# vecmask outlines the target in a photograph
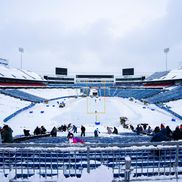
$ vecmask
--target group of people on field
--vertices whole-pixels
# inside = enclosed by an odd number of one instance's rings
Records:
[[[177,140],[181,140],[182,138],[182,125],[176,127],[174,131],[171,130],[169,126],[167,126],[165,127],[162,123],[159,128],[159,126],[155,127],[154,132],[153,130],[153,135],[151,141],[154,142],[166,141]]]
[[[150,135],[152,133],[152,129],[148,124],[144,123],[145,124],[138,124],[135,129],[132,124],[131,126],[130,124],[130,129],[135,132],[137,133],[137,135],[141,134],[145,134]]]
[[[68,134],[67,138],[71,138],[69,137],[70,135],[72,139],[75,136],[72,134],[78,133],[77,128],[74,124],[73,126],[71,123],[67,125],[62,125],[59,127],[58,128],[54,127],[52,129],[50,132],[50,134],[52,137],[56,137],[58,131],[64,132],[68,132]],[[0,128],[0,141],[6,143],[12,143],[13,141],[13,137],[12,135],[13,131],[8,125],[4,125],[3,128]],[[46,128],[42,125],[41,127],[38,126],[34,129],[33,134],[34,135],[43,135],[49,133]],[[110,134],[118,134],[118,131],[116,127],[112,128],[113,127],[107,127],[107,133]],[[82,125],[81,124],[80,131],[80,135],[81,137],[85,137],[86,135],[86,127]],[[29,136],[33,136],[30,134],[30,130],[26,129],[23,129],[24,135],[24,136],[28,137]],[[93,133],[94,133],[94,137],[99,137],[100,132],[98,128],[96,128]]]
[[[34,133],[33,131],[34,135],[43,135],[47,133],[47,129],[43,126],[40,127],[40,128],[37,126],[34,131]],[[52,137],[56,137],[57,135],[57,128],[54,126],[51,131],[50,134]],[[31,134],[27,135],[30,136],[30,135]],[[24,133],[25,135],[25,132]]]
[[[182,125],[176,127],[174,131],[168,126],[166,126],[163,124],[159,125],[161,126],[156,126],[153,131],[152,128],[147,124],[138,124],[135,129],[132,125],[130,125],[130,129],[135,132],[139,135],[140,134],[146,134],[152,136],[151,141],[152,142],[168,141],[175,140],[181,140],[182,138]]]

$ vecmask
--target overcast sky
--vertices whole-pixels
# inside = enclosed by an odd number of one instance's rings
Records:
[[[122,68],[134,67],[137,74],[145,73],[149,74],[156,71],[161,71],[165,70],[165,61],[164,48],[169,47],[170,51],[168,54],[168,68],[173,69],[182,65],[182,0],[28,0],[0,0],[0,57],[8,59],[11,67],[20,68],[20,54],[17,49],[20,47],[24,48],[23,59],[23,68],[43,74],[54,74],[54,67],[67,67],[70,74],[81,73],[121,73]]]

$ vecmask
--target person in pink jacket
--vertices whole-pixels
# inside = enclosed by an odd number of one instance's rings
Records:
[[[78,143],[82,143],[83,145],[84,141],[79,138],[75,137],[74,137],[73,133],[69,132],[67,136],[69,143],[74,143],[74,144]]]

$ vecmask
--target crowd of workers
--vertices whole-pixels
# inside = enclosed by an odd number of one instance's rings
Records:
[[[130,124],[130,129],[135,132],[138,134],[136,135],[142,134],[146,134],[152,136],[151,141],[152,142],[168,141],[175,140],[181,140],[182,138],[182,125],[176,127],[174,131],[173,132],[169,126],[164,127],[166,126],[163,124],[160,125],[155,127],[153,131],[150,126],[147,125],[149,124],[139,124],[141,125],[137,125],[136,129],[131,125]]]
[[[59,128],[53,127],[51,131],[49,133],[47,130],[44,126],[39,127],[39,126],[36,127],[33,132],[33,135],[30,134],[30,130],[26,129],[23,129],[24,137],[31,137],[41,135],[48,135],[46,134],[53,136],[51,137],[55,137],[57,136],[57,132],[67,132],[68,134],[67,138],[74,138],[74,134],[78,132],[78,128],[70,123],[71,124],[65,125],[60,125],[62,126],[58,127]],[[4,125],[2,129],[0,129],[0,134],[1,132],[0,138],[1,136],[0,141],[1,141],[0,143],[12,143],[13,141],[13,137],[12,135],[13,131],[8,125]],[[112,128],[113,127],[107,127],[107,133],[110,134],[118,134],[118,131],[116,127]],[[80,131],[80,137],[85,137],[86,135],[86,127],[82,125],[81,124]],[[98,128],[97,128],[92,132],[94,133],[94,137],[99,137],[100,132]],[[82,141],[81,143],[83,143]],[[75,141],[74,142],[75,144]]]
[[[142,134],[146,134],[152,136],[151,138],[151,142],[169,141],[172,140],[178,140],[182,139],[182,125],[176,127],[176,128],[173,132],[168,125],[165,127],[162,123],[160,126],[156,126],[154,130],[147,124],[140,124],[135,128],[131,125],[130,124],[130,128],[132,131],[137,133],[137,135]],[[61,132],[66,132],[68,133],[67,137],[69,141],[73,141],[70,143],[75,143],[77,142],[84,143],[84,141],[73,136],[78,132],[78,128],[70,123],[71,124],[65,125],[63,125],[57,128],[53,127],[51,131],[47,133],[47,129],[43,126],[39,127],[37,126],[33,132],[34,135],[43,135],[48,134],[52,136],[52,137],[56,137],[58,131]],[[4,125],[3,128],[0,128],[0,133],[1,133],[0,137],[0,141],[3,141],[3,143],[12,143],[13,141],[13,137],[12,135],[13,131],[8,125]],[[107,134],[118,134],[118,130],[116,127],[112,127],[114,128],[108,126],[106,129],[107,129]],[[80,137],[85,137],[86,135],[86,127],[82,125],[80,128]],[[30,135],[30,130],[25,129],[23,130],[25,138],[26,137],[31,136],[33,135]],[[97,128],[92,132],[94,133],[94,137],[99,137],[100,132],[98,128]]]

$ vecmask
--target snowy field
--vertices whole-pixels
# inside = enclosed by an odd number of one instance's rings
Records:
[[[182,122],[175,118],[176,122],[172,121],[173,116],[170,114],[158,108],[154,105],[150,105],[146,106],[142,103],[138,101],[130,101],[126,99],[115,97],[102,97],[98,98],[84,97],[78,97],[80,98],[63,99],[61,100],[51,101],[47,104],[43,103],[37,104],[32,108],[25,111],[21,113],[14,118],[8,121],[7,125],[8,123],[12,127],[14,136],[16,135],[23,134],[23,129],[29,129],[32,134],[36,126],[40,126],[44,125],[49,132],[54,126],[58,127],[62,125],[71,123],[77,126],[79,131],[80,126],[82,125],[86,126],[86,132],[91,132],[92,137],[94,129],[98,127],[102,133],[107,133],[106,126],[114,127],[118,127],[120,133],[126,131],[121,127],[120,122],[120,117],[128,117],[128,124],[136,125],[142,123],[147,123],[153,128],[160,125],[162,123],[165,125],[169,125],[173,129]],[[66,106],[63,108],[59,108],[58,102],[65,102]],[[95,123],[99,124],[101,125],[96,125]],[[17,107],[19,103],[17,102]]]
[[[14,112],[20,109],[29,105],[30,103],[31,102],[25,101],[21,101],[23,100],[17,99],[9,96],[3,95],[5,94],[0,94],[0,125],[1,125],[4,118],[5,118]]]
[[[165,104],[170,107],[170,109],[179,114],[180,115],[182,115],[182,99],[175,101],[171,101],[167,103]]]
[[[117,127],[119,132],[120,133],[131,132],[125,129],[120,125],[120,117],[128,117],[128,124],[131,124],[135,126],[142,123],[148,123],[153,128],[161,124],[168,125],[173,129],[177,126],[181,124],[181,121],[170,114],[154,105],[145,105],[141,102],[136,100],[132,101],[123,98],[113,97],[98,97],[100,98],[92,97],[79,97],[77,98],[61,99],[37,104],[33,107],[19,114],[6,123],[14,130],[13,134],[14,136],[23,134],[23,129],[29,129],[31,134],[37,126],[44,126],[49,132],[54,126],[58,127],[62,125],[71,123],[77,125],[79,133],[74,136],[80,136],[80,126],[83,125],[86,127],[86,135],[85,142],[88,143],[95,138],[93,136],[93,132],[97,127],[101,133],[99,135],[102,141],[109,142],[109,138],[115,137],[115,134],[107,135],[107,126],[113,127]],[[47,177],[47,179],[40,177],[38,173],[28,179],[30,181],[34,182],[45,181],[54,181],[52,180],[63,182],[91,182],[95,181],[102,182],[111,182],[121,181],[122,179],[113,180],[113,170],[106,166],[102,165],[94,170],[92,170],[88,174],[85,168],[81,173],[81,178],[72,177],[66,178],[62,172],[59,176]],[[17,110],[30,104],[30,102],[22,101],[18,99],[0,94],[0,101],[1,121],[3,119]],[[70,89],[70,91],[66,90],[51,89],[50,91],[41,89],[32,89],[30,90],[25,90],[32,94],[49,99],[52,98],[60,97],[67,94],[74,95],[77,91]],[[151,182],[156,181],[155,177],[162,182],[176,181],[175,179],[165,180],[165,176],[155,176],[151,178],[144,178],[141,180]],[[0,181],[7,182],[11,180],[14,176],[15,171],[13,169],[6,178],[0,171]],[[180,110],[181,100],[167,103],[173,111],[175,108]],[[122,139],[126,142],[131,143],[127,141],[132,139],[133,135],[129,133],[129,136],[118,135],[118,142]],[[63,143],[62,139],[66,140],[67,132],[57,133],[61,137],[56,137],[59,143]],[[60,102],[65,102],[65,107],[60,109],[59,105]],[[56,142],[50,142],[49,136],[47,138],[51,144]],[[51,136],[52,141],[56,139]],[[41,143],[41,140],[46,140],[42,138],[39,142]],[[137,139],[140,137],[133,136]],[[175,123],[172,119],[176,119]],[[127,137],[128,140],[124,139]]]
[[[20,89],[23,91],[30,94],[40,97],[47,99],[51,99],[59,97],[67,96],[78,95],[80,94],[80,89]]]

